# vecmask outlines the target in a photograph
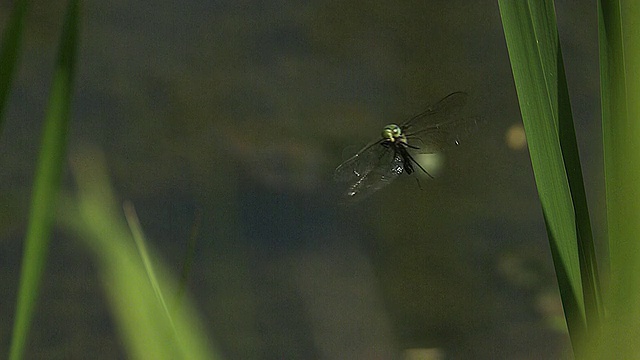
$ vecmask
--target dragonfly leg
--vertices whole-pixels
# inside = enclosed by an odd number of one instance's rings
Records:
[[[404,151],[403,157],[407,156],[406,157],[411,161],[406,161],[410,163],[411,162],[415,163],[420,169],[432,179],[434,179],[434,177],[425,169],[421,166],[419,162],[416,161],[406,149],[404,149],[403,153]],[[407,144],[408,147],[415,148],[411,146],[410,146]],[[413,168],[411,165],[411,169],[413,172]]]

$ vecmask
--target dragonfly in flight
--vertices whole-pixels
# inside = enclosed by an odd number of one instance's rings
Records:
[[[455,92],[448,95],[438,102],[400,125],[390,124],[383,128],[381,138],[369,144],[336,168],[334,174],[335,181],[348,183],[348,189],[344,196],[350,201],[359,201],[392,182],[402,173],[412,174],[417,168],[433,178],[414,158],[412,154],[427,154],[436,153],[450,146],[455,146],[459,144],[460,137],[468,132],[476,123],[476,119],[462,117],[461,112],[467,100],[467,94],[463,92]]]

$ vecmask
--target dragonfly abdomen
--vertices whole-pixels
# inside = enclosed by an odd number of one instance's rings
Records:
[[[399,143],[396,143],[396,149],[397,153],[401,156],[404,170],[409,175],[413,173],[414,172],[414,168],[412,162],[412,158],[409,154],[406,148],[403,144]]]

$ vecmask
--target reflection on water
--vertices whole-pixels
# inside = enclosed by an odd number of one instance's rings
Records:
[[[558,300],[548,247],[528,158],[524,146],[516,99],[497,10],[493,2],[406,2],[401,4],[326,1],[286,2],[208,1],[88,2],[69,149],[88,143],[104,148],[118,193],[134,202],[150,240],[177,270],[181,267],[195,207],[202,210],[203,223],[190,285],[214,340],[229,359],[427,359],[431,358],[506,359],[556,358],[567,351],[567,339],[559,320]],[[486,123],[466,145],[447,154],[436,180],[398,181],[381,195],[349,209],[337,205],[339,190],[330,177],[345,146],[366,143],[388,122],[403,119],[438,96],[462,88],[475,99],[468,112],[486,118]],[[57,234],[33,339],[32,355],[73,354],[80,358],[95,353],[118,356],[122,351],[90,267],[70,238]],[[42,114],[34,104],[45,98],[54,45],[31,34],[0,144],[0,192],[7,205],[0,208],[0,233],[1,254],[11,254],[2,270],[5,288],[16,289],[19,250]],[[60,21],[42,5],[34,9],[36,27]],[[8,339],[10,321],[0,328],[0,338]],[[8,310],[15,301],[13,292],[3,299]]]
[[[526,136],[524,130],[523,124],[518,123],[510,126],[507,131],[505,135],[505,141],[507,145],[510,149],[517,150],[522,150],[526,148]]]
[[[283,130],[278,126],[273,126],[277,128],[261,129],[262,136],[257,137],[229,127],[220,131],[222,135],[221,141],[225,148],[237,163],[238,168],[256,181],[261,182],[268,188],[275,189],[279,191],[293,191],[312,192],[317,190],[326,180],[323,170],[327,167],[328,158],[321,150],[318,143],[310,141],[305,143],[300,139],[282,134],[277,130]]]

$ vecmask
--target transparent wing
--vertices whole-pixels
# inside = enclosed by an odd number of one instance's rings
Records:
[[[454,92],[428,108],[428,109],[408,120],[405,124],[401,125],[402,130],[407,138],[407,142],[412,146],[418,148],[413,151],[419,153],[433,153],[438,152],[448,147],[457,145],[461,138],[470,132],[477,126],[477,119],[463,117],[462,112],[467,100],[467,94],[463,92]]]
[[[339,181],[349,182],[349,187],[345,193],[347,200],[351,202],[361,200],[390,183],[400,174],[404,171],[402,157],[391,147],[386,147],[381,144],[382,140],[368,146],[336,168],[334,178]]]
[[[370,172],[379,162],[385,151],[393,151],[381,145],[383,140],[381,139],[364,147],[353,156],[345,161],[334,170],[334,179],[337,181],[341,181],[345,182],[350,181],[354,181]]]

